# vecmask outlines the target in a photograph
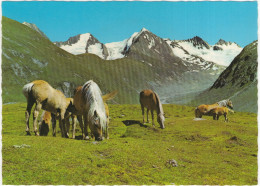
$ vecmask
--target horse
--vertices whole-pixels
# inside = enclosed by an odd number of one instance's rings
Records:
[[[228,120],[227,116],[229,112],[229,111],[233,113],[234,113],[234,111],[226,107],[217,107],[215,108],[210,111],[211,113],[212,116],[213,114],[213,119],[215,120],[219,120],[219,116],[224,115],[225,119],[225,122],[228,122]]]
[[[147,122],[149,122],[148,116],[149,110],[151,110],[152,122],[153,126],[155,126],[154,122],[154,118],[153,111],[155,110],[157,114],[157,122],[161,125],[159,126],[163,129],[165,128],[164,123],[165,119],[162,105],[158,95],[154,92],[151,90],[144,90],[140,92],[140,101],[139,99],[141,106],[143,118],[143,124],[144,122],[144,107],[148,108],[147,109]]]
[[[39,135],[37,128],[37,120],[39,112],[42,109],[51,112],[53,116],[59,116],[59,121],[62,133],[62,137],[68,137],[68,134],[66,132],[65,127],[65,120],[64,116],[66,111],[72,104],[71,102],[67,102],[66,99],[65,95],[60,91],[56,89],[55,89],[45,81],[43,80],[36,80],[32,82],[25,85],[24,85],[23,89],[23,93],[27,100],[27,106],[25,114],[26,122],[26,129],[27,135],[30,135],[29,123],[30,113],[31,115],[31,110],[34,104],[36,104],[33,114],[33,126],[34,132],[36,136],[40,136]],[[53,135],[54,137],[54,132]]]
[[[207,105],[203,104],[204,105],[199,105],[199,106],[195,108],[195,117],[198,118],[202,118],[203,115],[212,116],[212,113],[209,111],[217,107],[228,107],[232,109],[233,109],[233,105],[231,100],[229,99],[226,100],[223,100],[218,102],[211,105]]]
[[[73,113],[74,114],[76,115],[83,130],[83,139],[89,139],[88,132],[88,125],[90,129],[95,138],[95,140],[99,141],[103,140],[103,133],[107,139],[108,131],[107,118],[103,99],[102,98],[102,94],[100,89],[96,83],[92,80],[88,80],[82,87],[77,87],[77,88],[74,92],[75,94],[73,100],[74,98],[74,103],[75,109]],[[84,123],[84,127],[82,124],[82,117],[83,115]]]
[[[47,136],[50,129],[52,120],[51,113],[47,111],[43,111],[43,114],[42,112],[41,118],[39,122],[39,128],[40,136]]]
[[[40,136],[47,136],[51,127],[51,122],[52,124],[52,129],[55,134],[54,137],[56,134],[56,120],[57,116],[56,116],[51,113],[47,111],[43,111],[41,118],[39,122],[39,128]],[[67,134],[69,134],[70,124],[69,118],[71,117],[72,118],[73,134],[72,138],[75,138],[75,127],[76,127],[74,119],[75,115],[74,115],[70,112],[66,112],[65,116],[65,120],[66,126]],[[71,100],[73,98],[66,98],[67,100]]]

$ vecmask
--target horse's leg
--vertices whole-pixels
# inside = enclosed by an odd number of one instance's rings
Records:
[[[75,135],[76,123],[76,116],[75,115],[71,115],[72,120],[72,124],[73,130],[72,128],[73,132],[72,135],[72,139],[75,139]]]
[[[51,116],[52,126],[53,136],[56,137],[56,115],[52,113],[51,112]]]
[[[77,120],[79,121],[79,125],[81,129],[82,133],[82,138],[84,139],[85,138],[84,129],[83,123],[82,116],[77,116]]]
[[[152,122],[154,128],[155,126],[154,121],[154,117],[153,110],[151,110]]]
[[[216,120],[216,114],[213,114],[213,120]]]
[[[65,116],[66,110],[61,110],[60,116],[61,120],[61,124],[62,128],[63,132],[62,130],[63,135],[65,138],[69,138],[69,134],[67,133],[66,126],[66,117],[65,119],[66,114]]]
[[[39,101],[36,101],[36,105],[33,113],[33,124],[34,132],[36,136],[39,136],[39,134],[37,130],[37,120],[39,113],[40,109],[41,111],[42,105]]]
[[[149,114],[149,109],[147,107],[147,123],[149,123],[148,112]],[[152,110],[151,111],[152,113]]]
[[[217,115],[217,120],[219,120],[219,115]]]
[[[224,114],[225,120],[225,122],[228,122],[227,114]]]
[[[88,140],[89,139],[88,132],[88,123],[87,116],[83,116],[84,120],[84,131],[85,139]]]
[[[66,131],[69,136],[70,124],[69,118],[68,116],[65,120],[66,124]]]
[[[141,103],[141,107],[143,119],[143,124],[145,122],[144,119],[144,107]]]
[[[26,123],[26,129],[27,135],[32,135],[30,134],[29,123],[29,119],[31,114],[31,110],[34,104],[34,101],[28,98],[27,104],[27,108],[25,113]]]

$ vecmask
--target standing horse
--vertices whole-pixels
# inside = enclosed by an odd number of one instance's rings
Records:
[[[229,111],[233,113],[234,113],[234,111],[226,107],[217,107],[215,108],[210,111],[211,113],[212,116],[213,114],[213,119],[215,120],[219,120],[219,116],[223,115],[225,118],[225,122],[228,122],[228,120],[227,116],[229,112]]]
[[[155,110],[157,114],[157,122],[161,125],[159,126],[163,129],[165,128],[164,123],[165,119],[162,105],[160,101],[159,97],[156,93],[151,90],[142,90],[144,91],[140,92],[140,102],[142,111],[143,119],[143,124],[144,122],[144,107],[148,108],[147,109],[147,122],[149,122],[148,116],[149,110],[151,110],[152,122],[153,126],[155,126],[154,122],[154,118],[153,111]]]
[[[202,118],[202,115],[205,115],[212,116],[211,110],[217,107],[231,107],[229,108],[233,109],[233,105],[231,100],[229,99],[225,100],[223,100],[211,105],[206,105],[204,104],[197,107],[196,106],[195,113],[195,117],[198,118]]]
[[[103,140],[103,135],[104,133],[106,138],[107,136],[107,129],[108,127],[107,122],[107,118],[104,103],[102,97],[101,91],[97,84],[94,81],[90,80],[85,83],[82,87],[78,87],[75,91],[74,99],[74,103],[75,109],[74,114],[78,116],[79,122],[82,123],[81,116],[83,116],[84,122],[84,126],[82,126],[83,130],[84,130],[83,135],[83,139],[89,139],[88,132],[88,126],[89,126],[92,133],[95,137],[95,140]]]
[[[66,110],[71,104],[66,101],[66,98],[62,92],[51,87],[46,81],[40,80],[36,80],[26,85],[23,88],[23,93],[27,100],[27,108],[25,113],[26,121],[26,131],[28,135],[30,135],[29,124],[29,120],[31,112],[31,110],[34,104],[36,104],[33,114],[33,126],[35,135],[39,135],[38,131],[37,130],[37,121],[38,115],[40,110],[43,109],[50,112],[55,116],[59,115],[59,118],[60,126],[62,130],[62,137],[69,137],[66,133],[65,127],[65,121],[64,117]]]

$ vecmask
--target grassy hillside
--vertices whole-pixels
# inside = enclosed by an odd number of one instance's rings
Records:
[[[45,137],[25,136],[24,112],[27,104],[21,103],[18,104],[3,105],[2,155],[3,159],[3,184],[8,185],[40,185],[103,184],[133,184],[137,185],[144,184],[161,185],[165,184],[206,185],[257,185],[257,115],[250,113],[236,113],[229,116],[230,123],[225,123],[222,116],[219,121],[215,121],[210,117],[205,117],[206,120],[194,121],[194,107],[171,105],[163,105],[166,116],[165,130],[160,129],[158,123],[154,129],[151,123],[143,125],[139,123],[142,119],[140,105],[110,105],[111,120],[109,129],[110,139],[100,142],[67,139],[61,138],[59,132],[57,137]],[[173,167],[168,160],[175,160],[179,166]],[[76,137],[80,138],[81,133],[78,129]],[[24,148],[17,148],[24,144]],[[31,131],[32,126],[30,122]]]
[[[105,61],[94,55],[89,54],[77,56],[70,54],[54,45],[51,41],[43,37],[37,32],[22,24],[10,19],[3,17],[2,21],[3,29],[3,43],[2,48],[3,50],[2,59],[3,84],[2,82],[3,98],[3,103],[10,102],[25,101],[25,99],[21,92],[23,85],[37,79],[42,79],[48,81],[52,86],[60,89],[69,96],[71,95],[75,87],[83,84],[90,79],[92,79],[98,83],[104,93],[118,89],[120,93],[115,100],[117,102],[126,103],[138,101],[137,93],[145,87],[149,87],[148,83],[151,79],[155,79],[150,66],[130,59],[125,59],[110,61]]]
[[[213,73],[210,77],[204,78],[203,72],[191,72],[181,73],[187,69],[182,66],[182,71],[178,66],[177,61],[172,61],[162,62],[158,59],[136,53],[140,58],[134,59],[134,56],[111,61],[103,60],[93,54],[73,55],[61,49],[55,45],[49,40],[27,26],[3,16],[2,21],[2,73],[3,103],[14,102],[23,102],[25,99],[21,92],[23,85],[37,79],[42,79],[47,81],[55,88],[62,90],[68,96],[72,96],[74,88],[82,84],[91,79],[98,83],[103,93],[107,93],[116,89],[120,92],[114,101],[118,103],[138,103],[138,95],[141,90],[149,88],[157,91],[159,95],[163,95],[165,102],[175,103],[175,101],[182,104],[188,101],[184,99],[180,100],[174,97],[178,94],[184,95],[188,92],[193,91],[198,92],[211,85],[218,76],[208,69],[206,74]],[[183,73],[183,77],[179,76]]]

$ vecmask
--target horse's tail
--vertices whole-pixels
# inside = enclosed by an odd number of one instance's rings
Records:
[[[118,93],[119,92],[115,90],[115,91],[112,92],[104,95],[102,97],[103,101],[105,102],[114,98]]]
[[[35,83],[29,83],[25,85],[24,85],[23,89],[23,93],[26,98],[28,99],[30,93],[34,84]]]

